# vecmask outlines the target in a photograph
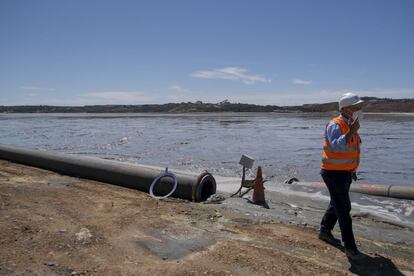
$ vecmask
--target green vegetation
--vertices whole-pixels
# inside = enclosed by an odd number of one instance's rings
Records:
[[[338,108],[337,102],[333,102],[320,104],[306,104],[298,106],[257,105],[253,104],[231,103],[226,100],[219,103],[204,103],[200,101],[194,103],[190,102],[184,103],[153,104],[147,105],[99,105],[77,106],[56,106],[38,105],[4,106],[0,106],[0,113],[179,113],[202,112],[284,112],[288,113],[292,112],[325,112],[336,111]],[[362,97],[367,103],[364,110],[368,112],[414,112],[414,99],[395,99],[368,97]]]

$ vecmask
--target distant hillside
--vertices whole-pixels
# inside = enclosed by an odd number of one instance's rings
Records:
[[[323,112],[338,111],[338,106],[337,102],[333,102],[320,104],[306,104],[298,106],[292,106],[260,105],[236,103],[231,103],[226,100],[219,103],[204,103],[200,101],[194,103],[190,102],[145,105],[99,105],[77,106],[51,106],[43,105],[29,106],[25,105],[21,106],[0,106],[0,113],[150,113],[179,113],[202,112]],[[370,112],[409,112],[414,113],[414,99],[394,99],[367,97],[361,97],[368,103],[363,111]]]
[[[365,97],[361,97],[366,102],[366,106],[364,108],[364,112],[383,112],[388,113],[393,112],[414,113],[414,99],[391,99],[385,98]],[[289,107],[288,109],[297,110],[304,112],[323,112],[334,111],[338,110],[338,102],[329,102],[331,103],[317,104],[307,104],[300,106]]]

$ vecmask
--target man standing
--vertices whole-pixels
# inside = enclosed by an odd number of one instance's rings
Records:
[[[361,110],[364,102],[356,95],[352,93],[346,93],[340,98],[339,103],[340,116],[334,118],[326,125],[321,168],[321,175],[329,191],[330,197],[330,203],[321,222],[321,226],[319,235],[319,239],[336,246],[341,245],[340,241],[333,236],[331,232],[338,220],[346,255],[351,260],[360,260],[365,256],[357,249],[352,228],[352,220],[350,216],[351,204],[349,194],[349,190],[352,180],[356,178],[356,173],[360,160],[360,145],[361,141],[358,132],[360,126],[358,117],[362,115]]]

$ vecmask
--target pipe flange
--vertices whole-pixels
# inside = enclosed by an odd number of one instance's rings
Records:
[[[177,188],[178,184],[177,178],[176,178],[175,174],[172,173],[168,171],[168,168],[166,168],[164,173],[163,173],[156,178],[155,178],[150,187],[149,192],[150,196],[157,199],[163,199],[167,198],[173,194]],[[163,196],[155,196],[153,192],[155,186],[163,177],[169,177],[173,179],[174,183],[172,190],[167,194]]]
[[[202,193],[202,191],[205,184],[206,186],[209,181],[213,187],[213,191],[210,195],[215,193],[216,191],[216,183],[214,178],[208,171],[204,171],[198,176],[197,180],[197,184],[193,186],[192,191],[192,201],[194,202],[198,202],[206,200],[208,198],[203,198]]]

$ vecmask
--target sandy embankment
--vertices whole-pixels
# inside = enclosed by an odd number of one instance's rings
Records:
[[[412,244],[413,230],[377,222],[365,217],[354,219],[358,239],[362,248],[369,255],[365,264],[350,264],[341,251],[318,240],[314,222],[318,221],[323,209],[320,203],[309,201],[305,205],[297,203],[298,198],[287,196],[269,198],[271,209],[267,210],[247,203],[245,199],[230,199],[221,204],[199,204],[181,200],[170,199],[163,201],[154,200],[145,193],[97,182],[63,176],[47,171],[0,160],[0,275],[16,274],[41,275],[78,275],[82,274],[107,275],[277,275],[281,274],[304,275],[339,275],[352,273],[371,275],[414,274],[414,250]],[[365,233],[368,228],[373,231]]]

